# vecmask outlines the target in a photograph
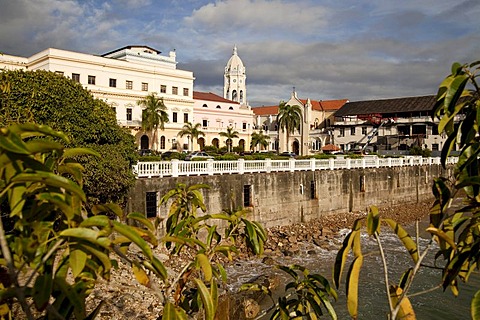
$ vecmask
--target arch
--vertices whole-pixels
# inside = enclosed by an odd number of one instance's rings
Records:
[[[202,108],[203,107],[204,108],[208,108],[207,104],[203,104]]]
[[[216,109],[221,109],[221,107],[222,106],[218,105],[217,104]]]
[[[197,142],[200,148],[200,150],[204,150],[205,144],[205,139],[202,137],[201,137],[197,139]]]
[[[243,90],[240,90],[240,102],[243,102]]]
[[[299,155],[300,148],[299,141],[295,139],[292,144],[292,152],[293,152],[298,155]]]
[[[235,109],[231,106],[230,105],[229,110],[233,110]]]
[[[164,150],[166,145],[165,136],[161,136],[160,141],[160,149]]]
[[[244,139],[240,139],[238,143],[238,145],[242,152],[243,151],[245,150],[245,141]]]
[[[237,92],[238,91],[234,90],[232,92],[232,100],[235,101],[237,100]]]
[[[212,145],[216,147],[217,148],[219,148],[219,140],[218,138],[214,138],[212,141]]]
[[[278,151],[279,147],[279,141],[276,137],[271,144],[271,150],[275,150]]]
[[[149,149],[149,137],[145,134],[140,137],[140,149]]]

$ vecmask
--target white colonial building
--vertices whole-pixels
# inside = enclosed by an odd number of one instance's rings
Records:
[[[140,149],[149,149],[154,147],[159,151],[176,149],[181,150],[188,146],[187,137],[179,138],[178,133],[186,123],[201,123],[206,135],[196,147],[207,145],[216,145],[221,148],[224,144],[219,134],[229,126],[239,132],[240,138],[235,140],[232,146],[243,145],[248,149],[253,122],[253,112],[246,102],[245,66],[237,54],[236,46],[225,68],[225,99],[212,93],[197,93],[195,98],[193,91],[194,78],[193,72],[177,69],[176,52],[171,50],[168,55],[162,55],[160,51],[147,46],[127,46],[99,56],[95,55],[50,48],[35,54],[28,58],[8,55],[0,55],[0,69],[13,70],[17,69],[30,70],[48,70],[62,75],[80,83],[96,97],[108,103],[116,112],[117,120],[119,124],[130,129]],[[159,130],[155,133],[142,131],[142,107],[136,103],[152,93],[162,98],[167,109],[169,121],[163,130]]]

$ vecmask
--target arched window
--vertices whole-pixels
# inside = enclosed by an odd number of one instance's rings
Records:
[[[229,110],[233,110],[235,109],[231,106],[230,105]]]
[[[240,90],[240,102],[243,102],[243,90]]]
[[[205,146],[205,139],[203,137],[199,137],[201,138],[198,138],[197,142],[200,148],[200,150],[203,150]]]
[[[234,90],[232,92],[232,99],[233,101],[237,101],[237,92],[238,91]]]
[[[218,138],[214,138],[212,141],[212,145],[216,147],[217,149],[219,146],[219,140]]]
[[[142,135],[140,139],[140,143],[141,149],[149,149],[149,139],[147,135]]]
[[[160,141],[160,149],[163,149],[161,150],[165,149],[165,136],[161,136]]]
[[[216,109],[221,109],[221,107],[222,106],[218,105],[217,104]]]
[[[207,104],[203,104],[203,106],[201,107],[208,108]]]

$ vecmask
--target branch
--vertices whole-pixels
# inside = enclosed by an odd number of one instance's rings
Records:
[[[382,261],[384,269],[384,274],[386,290],[387,297],[389,305],[390,314],[393,315],[393,311],[394,309],[392,301],[390,295],[389,290],[389,286],[388,269],[386,259],[385,257],[383,248],[379,237],[378,232],[375,232],[374,236],[377,242],[381,256]],[[392,317],[393,320],[396,317]]]

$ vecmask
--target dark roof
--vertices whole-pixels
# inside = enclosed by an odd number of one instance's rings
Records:
[[[140,48],[145,48],[155,52],[158,54],[161,54],[161,51],[145,45],[128,45],[130,46],[125,46],[114,50],[103,54],[100,56],[104,57],[113,53],[127,49]]]
[[[358,115],[381,114],[390,114],[410,112],[428,112],[433,110],[436,101],[436,97],[432,95],[433,96],[428,96],[412,97],[364,101],[352,102],[348,102],[341,108],[335,112],[335,116],[342,117],[340,116]]]

